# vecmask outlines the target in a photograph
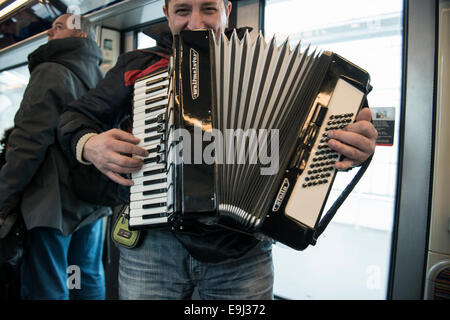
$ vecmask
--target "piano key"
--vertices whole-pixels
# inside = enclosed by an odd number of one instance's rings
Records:
[[[154,131],[161,133],[165,132],[165,123],[161,123],[156,121],[154,122],[152,122],[147,125],[137,127],[133,128],[132,133],[133,135],[142,134],[148,133]]]
[[[165,196],[160,196],[160,197],[152,199],[137,201],[130,203],[130,209],[151,209],[163,207],[166,209],[165,206],[166,208],[167,197]]]
[[[164,143],[153,146],[148,146],[146,150],[150,153],[161,153],[165,152],[166,148],[165,143]]]
[[[169,75],[167,71],[162,71],[164,72],[153,74],[147,78],[141,79],[135,82],[134,86],[135,90],[142,87],[147,87],[152,85],[155,83],[167,80],[169,79]]]
[[[130,207],[130,218],[140,217],[146,215],[151,215],[155,214],[162,215],[167,215],[167,203],[164,201],[163,203],[157,204],[156,203],[157,207],[155,208],[152,207],[148,208],[141,208],[131,209]],[[159,198],[155,199],[151,199],[154,200],[158,200]]]
[[[160,144],[156,144],[152,146],[148,146],[144,147],[149,153],[149,155],[145,157],[143,156],[137,155],[133,155],[133,158],[140,159],[143,161],[143,165],[145,166],[149,164],[165,164],[166,162],[166,155],[164,151],[165,147],[164,145],[164,149],[159,148]],[[159,152],[158,151],[158,150],[163,150]]]
[[[169,89],[170,91],[170,80],[165,77],[159,79],[161,80],[160,82],[156,82],[152,84],[147,86],[147,85],[138,84],[136,82],[134,89],[134,95],[139,94],[147,92],[151,92],[157,90],[162,86],[166,86],[168,91]]]
[[[143,87],[134,91],[133,101],[137,101],[155,96],[162,95],[168,96],[168,91],[169,87],[168,85],[168,81],[163,82],[155,84],[154,86],[148,87]]]
[[[155,106],[141,108],[141,109],[134,113],[134,118],[135,120],[140,119],[147,119],[152,117],[155,116],[155,112],[164,113],[165,113],[167,109],[167,105],[163,104],[159,104],[153,105]]]
[[[138,185],[134,185],[130,187],[130,193],[144,193],[147,191],[152,191],[160,189],[164,189],[167,187],[167,183],[165,182],[160,183],[151,185],[142,185],[144,184]]]
[[[162,217],[158,217],[151,219],[143,219],[142,217],[130,218],[129,223],[131,227],[137,226],[141,226],[159,224],[163,224],[168,222],[168,216],[164,216]]]
[[[134,103],[134,114],[139,113],[147,110],[150,108],[161,105],[168,105],[168,99],[166,95],[162,95],[162,96],[153,97],[148,99],[141,100]]]
[[[164,138],[165,134],[160,132],[154,131],[150,131],[152,132],[136,134],[134,136],[145,142],[149,142],[150,143],[152,141],[158,140],[161,138],[163,138],[165,140]]]
[[[160,98],[169,98],[167,93],[167,89],[163,89],[149,94],[142,93],[144,94],[135,95],[133,99],[133,104],[135,107],[139,105],[140,106],[144,103],[145,105],[145,103],[149,104],[150,102],[146,101],[148,100]]]
[[[161,76],[148,79],[146,83],[145,84],[146,87],[149,87],[157,83],[163,82],[164,81],[169,80],[169,78],[168,74],[163,75],[165,76]],[[140,85],[136,88],[135,86],[135,89],[138,89],[143,86],[141,85]]]
[[[133,178],[134,184],[135,185],[141,185],[139,184],[147,185],[152,183],[154,184],[158,183],[167,182],[167,175],[164,168],[164,171],[165,172],[147,176],[143,175],[144,176],[140,177]]]
[[[164,152],[160,152],[162,153],[153,153],[148,156],[149,157],[144,157],[136,156],[136,158],[139,158],[143,160],[143,164],[144,163],[142,168],[147,168],[148,165],[152,165],[156,164],[165,165],[166,163],[166,156]]]
[[[167,195],[167,188],[162,188],[160,189],[150,190],[145,192],[135,193],[131,193],[130,196],[130,202],[136,201],[140,201],[145,200],[152,199]]]
[[[137,207],[133,208],[130,207],[130,217],[136,217],[145,215],[156,214],[162,214],[166,215],[167,213],[167,206],[166,199],[164,196],[164,199],[160,198],[157,198],[146,201],[143,201],[133,202],[133,205],[137,205]],[[152,202],[151,205],[147,203]],[[154,203],[153,204],[154,201],[158,201]],[[164,202],[159,202],[162,201]]]
[[[160,170],[166,170],[166,164],[162,163],[158,164],[153,164],[152,166],[148,165],[144,165],[138,172],[132,173],[132,179],[139,178],[153,173],[151,172],[156,172]]]
[[[144,163],[141,169],[141,171],[149,171],[158,169],[163,166],[166,166],[165,160],[164,162],[156,162]],[[165,156],[164,153],[162,156],[166,157]]]
[[[144,94],[136,96],[133,99],[133,106],[135,107],[139,107],[151,103],[149,100],[154,99],[160,99],[167,98],[167,92],[163,91],[159,91],[161,92],[150,95],[144,95]]]
[[[156,118],[151,120],[154,120],[149,122],[148,123],[141,126],[139,126],[133,127],[132,132],[133,135],[135,135],[143,133],[150,131],[161,131],[162,129],[161,125],[164,125],[156,120],[158,119]]]
[[[151,149],[157,146],[165,143],[164,138],[162,135],[158,138],[153,139],[155,140],[151,140],[145,141],[146,140],[142,140],[136,145],[139,147],[146,149],[146,150]],[[141,157],[140,158],[144,159],[147,157]],[[135,156],[137,157],[139,157],[140,156]],[[134,158],[135,155],[133,155]]]
[[[155,72],[154,72],[143,77],[137,79],[135,83],[136,84],[141,84],[145,85],[145,84],[149,79],[153,79],[157,77],[162,77],[166,76],[167,73],[168,75],[169,70],[165,68]]]
[[[161,109],[153,112],[142,117],[134,117],[133,120],[133,127],[139,127],[144,126],[150,124],[154,122],[160,122],[164,121],[165,117],[165,110]]]

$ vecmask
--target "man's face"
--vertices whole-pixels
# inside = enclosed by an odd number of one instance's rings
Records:
[[[218,35],[225,29],[231,9],[231,2],[228,1],[226,8],[223,0],[170,0],[167,9],[164,5],[163,10],[168,20],[169,27],[173,35],[178,34],[183,30],[210,29],[214,30],[215,34]]]
[[[69,23],[68,19],[73,19],[72,15],[68,14],[64,14],[56,19],[53,23],[51,29],[47,30],[48,37],[48,41],[56,39],[61,39],[71,37],[86,37],[85,33],[72,27],[73,23]]]

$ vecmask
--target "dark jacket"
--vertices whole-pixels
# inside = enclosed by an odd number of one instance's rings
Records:
[[[81,136],[90,132],[99,133],[113,128],[117,128],[123,120],[132,114],[132,97],[135,79],[150,74],[168,66],[171,50],[160,46],[151,49],[131,51],[120,56],[116,65],[106,75],[96,88],[80,99],[68,105],[67,110],[62,114],[58,127],[58,133],[60,141],[67,155],[75,159],[76,144]],[[244,254],[259,242],[255,238],[214,226],[208,226],[198,223],[194,223],[190,225],[184,225],[183,231],[174,231],[175,235],[193,257],[200,261],[217,262],[238,257]]]
[[[30,79],[20,106],[14,120],[14,129],[9,139],[10,146],[6,155],[7,162],[0,172],[0,217],[5,216],[19,204],[28,230],[37,227],[50,227],[58,229],[65,235],[110,213],[110,209],[93,205],[78,200],[71,190],[71,182],[69,174],[70,163],[61,150],[56,139],[56,128],[58,119],[64,106],[86,93],[89,88],[93,88],[103,76],[99,68],[102,58],[101,50],[93,40],[81,38],[55,39],[43,45],[28,56]]]

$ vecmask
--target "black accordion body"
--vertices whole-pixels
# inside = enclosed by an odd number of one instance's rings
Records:
[[[332,207],[334,211],[331,215],[322,213],[337,171],[332,166],[341,156],[327,147],[327,131],[341,128],[354,121],[371,88],[368,73],[334,53],[328,52],[310,52],[310,47],[303,51],[299,44],[292,50],[287,40],[279,47],[273,38],[268,44],[260,34],[253,42],[247,34],[240,40],[235,33],[228,39],[223,33],[218,39],[210,30],[199,31],[184,31],[174,39],[174,56],[168,69],[136,81],[135,86],[133,121],[133,134],[141,139],[140,145],[150,152],[141,171],[132,175],[135,184],[130,191],[130,228],[176,227],[188,220],[195,220],[201,223],[221,226],[258,237],[267,237],[299,250],[313,243],[344,199]]]

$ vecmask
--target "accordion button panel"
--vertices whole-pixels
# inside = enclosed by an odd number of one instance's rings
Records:
[[[132,174],[134,184],[130,189],[130,228],[142,227],[150,225],[164,224],[168,222],[167,205],[168,207],[168,187],[169,183],[166,160],[166,139],[165,135],[166,127],[166,116],[169,100],[168,95],[169,89],[169,76],[167,71],[165,71],[149,77],[137,80],[134,87],[133,107],[133,127],[132,134],[141,140],[138,146],[145,148],[149,153],[149,157],[143,158],[144,164],[140,171]]]
[[[285,210],[286,215],[312,228],[314,228],[326,202],[327,197],[336,172],[334,168],[335,162],[339,160],[340,155],[327,147],[327,132],[331,130],[341,129],[355,120],[356,114],[360,107],[365,94],[350,84],[343,80],[338,80],[335,89],[328,106],[328,111],[316,139],[313,143],[309,159],[303,172],[297,180]]]

